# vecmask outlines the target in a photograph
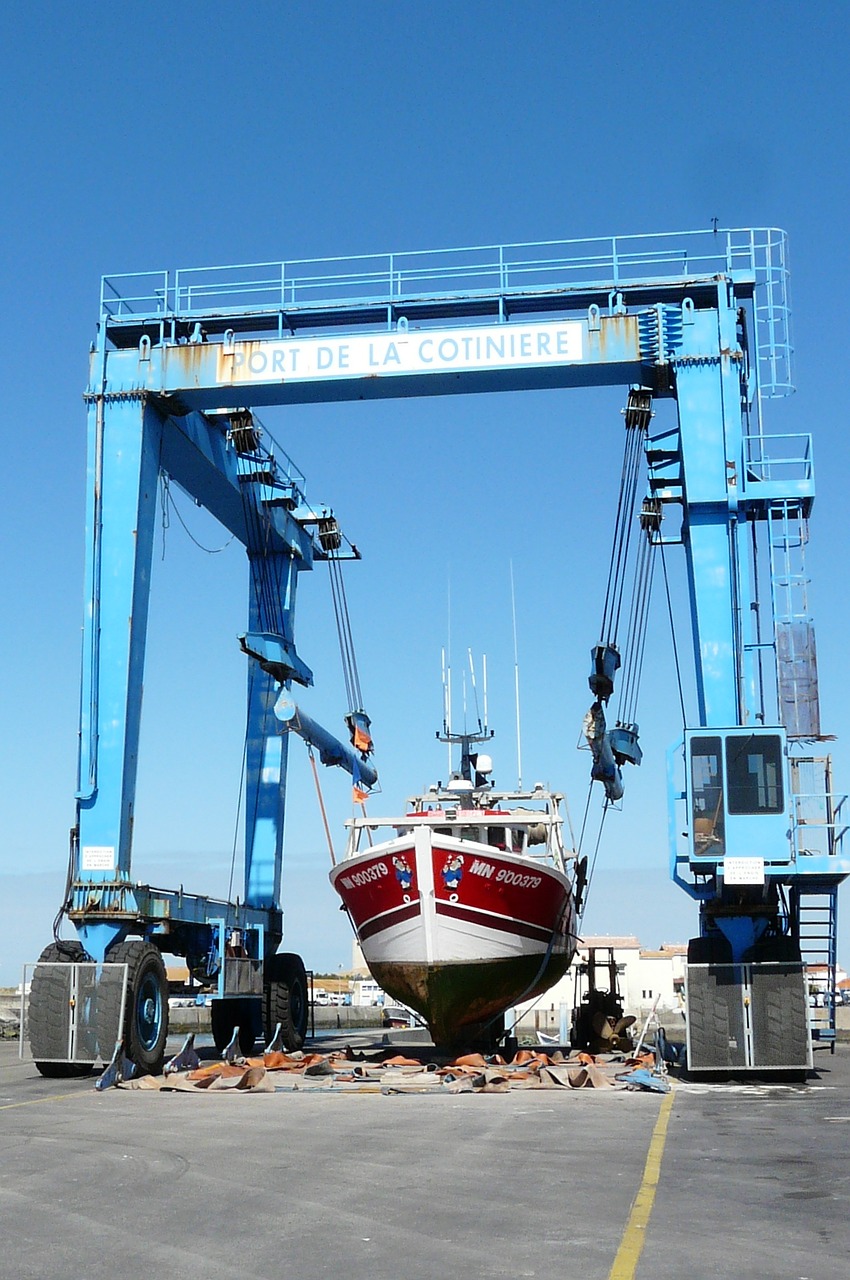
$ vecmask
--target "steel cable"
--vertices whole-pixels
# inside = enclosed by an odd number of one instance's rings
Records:
[[[596,866],[605,820],[611,804],[606,796],[604,803],[592,859],[590,864],[582,898],[582,908],[579,920],[583,919]]]
[[[332,599],[337,629],[344,678],[350,711],[362,710],[363,705],[350,616],[340,560],[332,549],[328,554]]]
[[[639,549],[632,594],[624,667],[619,721],[631,725],[635,720],[645,652],[654,567],[654,557],[652,550],[651,531],[647,530]]]
[[[678,691],[682,718],[683,730],[687,725],[687,721],[680,666],[674,618],[665,556],[663,539],[659,539],[659,543],[668,612]]]
[[[619,492],[600,638],[601,643],[616,644],[619,626],[634,516],[635,501],[645,429],[640,427],[627,427]]]

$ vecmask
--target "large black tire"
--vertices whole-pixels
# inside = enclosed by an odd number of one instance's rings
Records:
[[[29,1002],[29,1042],[37,1070],[46,1078],[64,1078],[83,1077],[91,1073],[95,1062],[45,1061],[45,1059],[65,1059],[68,1053],[71,1012],[68,983],[57,970],[40,968],[41,963],[47,964],[91,962],[91,958],[78,941],[53,942],[43,950],[33,974]],[[83,1039],[82,1048],[91,1050],[93,1060],[96,1045],[86,1043],[85,1034],[79,1034],[77,1040]]]
[[[718,933],[708,936],[702,936],[690,939],[688,943],[687,960],[688,964],[706,964],[715,965],[732,963],[732,952],[731,945],[722,934]]]
[[[281,1026],[284,1047],[287,1052],[300,1050],[306,1037],[309,1013],[309,1004],[306,971],[301,957],[292,953],[280,953],[268,957],[264,964],[264,1021],[266,1042],[272,1037],[278,1024]]]
[[[163,1066],[168,1029],[168,986],[164,963],[157,946],[134,938],[111,948],[106,957],[106,964],[126,964],[128,968],[123,1034],[124,1053],[134,1063],[142,1074],[160,1074]],[[120,986],[103,985],[99,1002],[101,1017],[100,1053],[109,1062],[114,1050],[114,1030],[117,1025],[117,1004],[120,1000]]]
[[[239,1037],[238,1041],[240,1053],[246,1057],[252,1053],[256,1039],[255,1016],[255,1001],[248,998],[226,997],[212,1000],[210,1006],[212,1035],[217,1050],[221,1053],[230,1044],[235,1028],[239,1026]]]
[[[752,962],[801,963],[801,951],[799,942],[789,935],[760,941],[754,948],[745,954],[744,959]]]

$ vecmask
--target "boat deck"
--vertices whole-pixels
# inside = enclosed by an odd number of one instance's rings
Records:
[[[850,1246],[848,1127],[850,1123],[850,1047],[815,1051],[815,1074],[808,1085],[675,1083],[672,1095],[563,1089],[490,1095],[261,1094],[196,1096],[93,1090],[92,1080],[43,1080],[8,1041],[0,1044],[0,1237],[4,1241],[2,1273],[23,1280],[64,1280],[68,1275],[114,1280],[116,1260],[127,1274],[184,1274],[231,1280],[234,1275],[280,1274],[306,1280],[338,1274],[373,1280],[558,1276],[560,1280],[711,1280],[845,1280]],[[380,1054],[383,1036],[363,1033],[346,1041]],[[391,1032],[392,1053],[402,1051],[410,1032]],[[315,1044],[324,1051],[336,1042],[324,1037]]]

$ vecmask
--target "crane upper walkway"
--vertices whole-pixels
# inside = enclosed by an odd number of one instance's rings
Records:
[[[613,312],[625,304],[649,305],[715,289],[718,278],[731,280],[739,297],[753,297],[763,394],[780,395],[792,390],[786,233],[777,229],[726,229],[608,237],[207,267],[103,276],[101,292],[101,318],[111,345],[124,348],[137,345],[143,334],[161,342],[199,339],[229,333],[267,333],[282,337],[299,332],[374,326],[392,328],[407,320],[415,324],[487,316],[500,323],[527,314],[574,311],[594,304]]]

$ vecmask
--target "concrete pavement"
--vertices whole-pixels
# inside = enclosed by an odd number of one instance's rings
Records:
[[[384,1096],[353,1094],[193,1095],[93,1090],[91,1080],[46,1081],[5,1042],[0,1052],[0,1277],[18,1280],[114,1280],[115,1274],[223,1277],[271,1274],[303,1280],[336,1275],[374,1280],[556,1276],[561,1280],[608,1280],[643,1174],[662,1100],[657,1094],[575,1091],[512,1092],[504,1095]],[[754,1280],[844,1280],[847,1274],[850,1111],[850,1050],[816,1054],[818,1078],[807,1086],[677,1085],[645,1247],[632,1273],[637,1277]]]

